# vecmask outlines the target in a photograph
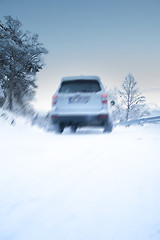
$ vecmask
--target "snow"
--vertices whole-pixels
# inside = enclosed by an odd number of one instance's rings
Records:
[[[3,240],[54,240],[112,240],[160,240],[160,234],[160,158],[160,124],[147,124],[143,126],[120,127],[116,127],[111,134],[103,134],[101,130],[89,128],[80,130],[75,134],[71,134],[68,128],[62,135],[57,135],[52,132],[45,132],[37,127],[32,127],[22,119],[16,119],[15,125],[9,125],[9,120],[6,121],[0,116],[0,134],[1,138],[0,151],[0,239]]]

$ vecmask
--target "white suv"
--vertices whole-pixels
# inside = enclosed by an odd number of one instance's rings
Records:
[[[107,94],[98,76],[76,76],[74,77],[66,77],[62,78],[61,83],[52,99],[52,106],[51,117],[52,121],[55,126],[58,133],[62,133],[66,126],[70,126],[72,131],[75,132],[78,127],[89,126],[100,126],[104,127],[104,132],[112,132],[112,122],[110,109],[110,105]],[[111,104],[114,104],[113,100]]]

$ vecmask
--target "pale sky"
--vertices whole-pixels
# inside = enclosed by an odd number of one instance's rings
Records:
[[[160,0],[63,0],[0,0],[0,18],[3,23],[3,16],[10,15],[19,19],[23,25],[23,29],[39,35],[39,41],[42,42],[49,52],[45,57],[45,61],[46,65],[37,76],[38,89],[36,99],[36,107],[42,110],[50,110],[51,106],[51,98],[59,84],[60,81],[63,76],[84,75],[98,75],[106,87],[111,88],[117,87],[120,88],[123,80],[131,72],[137,82],[140,89],[146,97],[148,102],[156,103],[160,106]]]

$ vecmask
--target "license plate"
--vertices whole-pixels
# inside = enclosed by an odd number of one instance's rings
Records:
[[[72,104],[81,103],[88,103],[89,99],[89,97],[81,96],[73,96],[75,97],[70,97],[69,99],[69,103],[71,104],[74,103]]]

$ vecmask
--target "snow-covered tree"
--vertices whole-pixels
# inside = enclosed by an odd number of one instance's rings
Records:
[[[10,16],[6,16],[4,24],[0,23],[0,84],[3,91],[4,96],[5,100],[4,106],[12,112],[17,104],[24,112],[25,109],[33,98],[35,94],[36,82],[36,75],[39,71],[44,65],[42,55],[47,53],[47,51],[42,44],[38,42],[38,35],[33,33],[33,35],[28,32],[23,32],[22,25],[18,19],[15,19]]]
[[[1,82],[0,84],[0,107],[2,107],[4,103],[4,96],[3,91],[1,86]]]
[[[134,78],[132,74],[128,74],[122,84],[122,88],[123,90],[121,91],[122,103],[125,109],[125,120],[131,119],[144,116],[146,111],[144,103],[145,101],[145,97],[143,96],[142,95],[139,89],[138,87],[137,89],[137,83]]]
[[[123,107],[122,102],[120,91],[119,89],[115,87],[114,89],[110,89],[108,92],[109,98],[110,101],[114,101],[115,103],[112,107],[112,115],[113,119],[115,122],[118,121],[122,121],[124,118],[124,113],[125,111]]]

